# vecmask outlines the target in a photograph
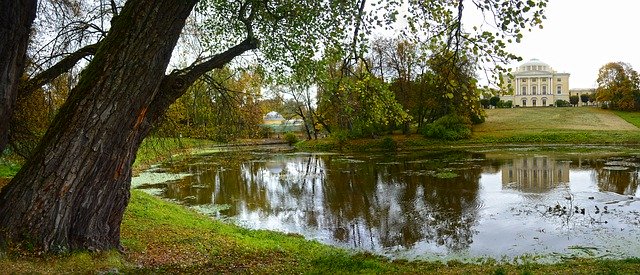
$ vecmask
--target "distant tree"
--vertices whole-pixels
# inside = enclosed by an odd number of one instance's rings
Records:
[[[583,104],[584,105],[585,105],[589,102],[590,96],[589,94],[581,94],[580,96],[580,100]]]
[[[607,104],[609,108],[620,110],[633,111],[640,110],[640,76],[629,64],[621,62],[613,62],[607,64],[600,68],[597,81],[598,85],[596,92],[596,100]]]
[[[480,104],[486,109],[487,109],[491,106],[490,101],[489,99],[484,98],[480,100]]]
[[[490,103],[491,106],[496,107],[497,107],[498,104],[500,100],[500,97],[496,96],[494,96],[489,99]]]
[[[571,97],[570,95],[570,99],[569,101],[572,106],[576,106],[577,105],[579,101],[579,97],[576,95],[572,95]]]
[[[259,126],[262,122],[263,111],[258,103],[261,92],[262,76],[257,68],[239,69],[232,69],[227,67],[207,73],[192,85],[184,96],[177,99],[175,103],[170,106],[166,113],[164,121],[157,130],[158,135],[174,137],[179,136],[214,140],[226,142],[240,138],[246,138],[257,137],[260,132]]]

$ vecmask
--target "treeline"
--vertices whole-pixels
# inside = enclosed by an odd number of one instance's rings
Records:
[[[445,46],[424,45],[399,38],[393,39],[378,38],[372,42],[367,54],[360,57],[350,55],[350,52],[342,49],[330,49],[319,61],[311,61],[304,67],[313,69],[295,73],[292,77],[280,80],[277,90],[284,92],[291,100],[290,104],[305,124],[306,137],[310,139],[327,134],[350,138],[365,137],[374,137],[397,131],[405,133],[418,132],[427,133],[427,126],[441,118],[450,116],[468,132],[472,124],[484,122],[485,115],[479,101],[480,93],[475,75],[476,61],[469,55],[455,51]],[[315,93],[315,97],[309,95]]]
[[[482,123],[485,117],[475,75],[476,61],[467,54],[453,51],[445,46],[428,46],[402,39],[378,38],[372,42],[367,54],[360,57],[350,56],[351,51],[337,48],[327,50],[322,58],[308,61],[292,73],[285,76],[268,75],[265,69],[255,64],[244,68],[228,66],[202,75],[167,111],[162,122],[154,128],[153,135],[168,137],[190,137],[226,142],[242,138],[265,138],[273,135],[273,130],[263,126],[263,116],[270,111],[277,111],[286,119],[301,119],[305,139],[315,139],[329,135],[336,135],[342,138],[375,137],[393,132],[420,133],[436,138],[457,139],[468,137],[472,124]],[[18,102],[10,138],[11,148],[20,155],[28,156],[43,135],[76,81],[77,75],[66,73]],[[498,101],[499,106],[508,107],[508,103]]]

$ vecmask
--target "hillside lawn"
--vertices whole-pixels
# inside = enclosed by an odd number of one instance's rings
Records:
[[[565,107],[561,108],[545,107],[539,108],[522,108],[500,109],[492,109],[486,110],[487,116],[485,123],[474,126],[473,131],[476,136],[491,135],[503,135],[517,133],[519,134],[528,133],[563,132],[568,131],[623,131],[640,132],[640,128],[637,127],[616,114],[616,112],[595,107]]]
[[[430,149],[463,147],[512,146],[547,146],[618,145],[635,148],[640,145],[640,112],[624,112],[607,110],[596,107],[538,107],[530,108],[490,109],[486,111],[487,117],[484,123],[473,126],[471,139],[450,141],[425,138],[418,134],[404,135],[399,133],[389,136],[371,139],[367,138],[344,140],[339,140],[331,137],[317,140],[305,141],[295,144],[298,149],[308,151],[380,151]]]
[[[561,108],[547,107],[531,108],[493,109],[486,110],[487,118],[485,122],[474,126],[472,138],[465,143],[486,144],[613,144],[633,145],[640,144],[640,113],[634,112],[623,112],[607,110],[595,107],[565,107]]]

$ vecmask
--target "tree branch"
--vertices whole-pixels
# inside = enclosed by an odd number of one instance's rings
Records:
[[[230,62],[236,57],[248,51],[257,49],[259,45],[259,41],[252,37],[248,37],[244,41],[229,49],[210,58],[206,61],[198,64],[194,64],[184,69],[175,71],[163,78],[159,88],[159,94],[156,96],[151,104],[148,119],[149,123],[156,124],[170,104],[171,104],[186,92],[189,87],[202,75],[214,69],[219,69]]]
[[[19,90],[19,97],[26,97],[44,85],[50,82],[65,72],[69,71],[72,67],[76,65],[79,60],[95,53],[99,45],[98,43],[86,46],[69,55],[54,65],[23,83]]]

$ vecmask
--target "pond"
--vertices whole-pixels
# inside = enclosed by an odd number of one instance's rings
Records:
[[[334,154],[289,152],[273,148],[206,153],[154,167],[133,179],[132,184],[136,187],[183,204],[209,215],[228,220],[248,228],[273,230],[298,234],[327,244],[404,259],[461,259],[492,258],[500,260],[518,259],[523,256],[550,261],[568,257],[596,257],[617,258],[640,257],[640,193],[638,189],[640,157],[632,155],[600,155],[545,153],[532,153],[525,151],[481,152],[459,151],[427,151],[390,154]]]

